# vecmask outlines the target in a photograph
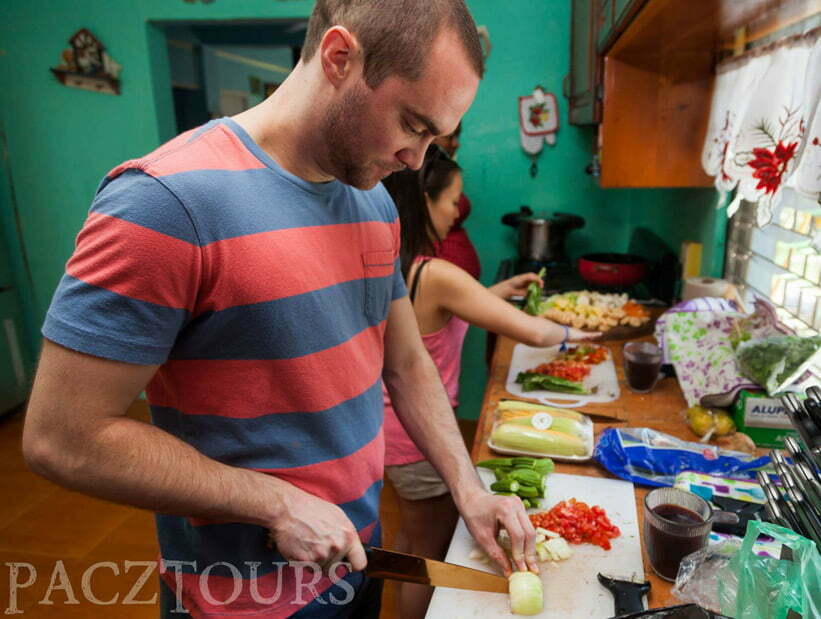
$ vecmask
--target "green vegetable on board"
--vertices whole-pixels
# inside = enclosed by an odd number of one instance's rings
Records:
[[[529,457],[516,457],[512,459],[512,466],[516,468],[528,468],[533,469],[535,464],[536,459]]]
[[[543,390],[566,393],[578,394],[582,395],[587,393],[583,386],[582,382],[572,381],[557,377],[539,373],[527,372],[520,372],[516,378],[515,382],[522,385],[522,390],[526,392],[538,390]]]
[[[531,282],[528,286],[526,296],[524,311],[532,316],[540,315],[542,311],[542,299],[543,287],[537,282]],[[546,273],[546,269],[544,267],[539,271],[538,276],[543,279]]]
[[[521,485],[517,492],[519,496],[526,499],[535,498],[539,498],[539,489],[535,487]]]
[[[506,492],[517,493],[520,487],[520,485],[518,481],[511,479],[504,479],[506,480],[497,481],[491,484],[491,490],[495,492]]]
[[[504,467],[513,467],[513,458],[496,458],[482,461],[476,465],[483,468],[494,469]]]
[[[491,491],[498,495],[511,496],[519,496],[526,508],[538,508],[541,503],[540,498],[545,497],[545,476],[553,471],[555,465],[550,458],[514,457],[516,458],[497,458],[479,462],[477,466],[492,470],[496,480],[491,486]]]
[[[543,475],[532,469],[515,469],[510,474],[510,478],[516,481],[521,485],[530,486],[536,488],[542,488],[543,480]]]
[[[546,475],[550,473],[554,470],[555,466],[554,462],[549,458],[540,458],[534,465],[534,470],[535,470],[543,475]]]

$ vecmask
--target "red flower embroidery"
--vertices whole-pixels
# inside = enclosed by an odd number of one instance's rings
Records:
[[[723,181],[728,182],[732,179],[726,172],[724,167],[728,149],[729,145],[729,140],[725,140],[722,150],[721,163],[721,167],[720,167],[722,179]]]
[[[812,142],[812,143],[814,146],[818,146],[820,142],[818,137],[815,137]]]
[[[799,142],[793,142],[785,147],[780,140],[773,151],[763,148],[753,148],[754,159],[747,164],[755,169],[752,177],[760,179],[756,189],[764,189],[766,193],[774,193],[778,188],[789,161],[793,158]]]

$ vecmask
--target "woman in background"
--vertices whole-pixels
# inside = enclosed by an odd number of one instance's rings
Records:
[[[395,173],[383,181],[396,203],[401,223],[401,264],[424,344],[438,369],[452,406],[458,406],[458,386],[462,345],[469,323],[533,346],[546,347],[570,341],[584,340],[599,336],[563,326],[543,318],[528,315],[504,300],[512,296],[525,294],[528,284],[540,280],[535,273],[522,274],[486,288],[463,269],[445,260],[433,256],[435,243],[446,236],[460,216],[458,205],[463,191],[460,167],[437,145],[431,145],[420,171],[406,170]],[[395,550],[442,560],[456,522],[457,512],[447,488],[436,471],[403,428],[385,391],[386,474],[398,493],[400,525],[394,544]],[[429,586],[404,583],[400,585],[399,608],[402,619],[423,618],[433,591]]]
[[[435,256],[448,261],[462,268],[476,279],[479,280],[481,270],[479,257],[475,248],[462,225],[471,212],[471,203],[462,191],[457,204],[459,215],[447,234],[439,241],[434,242]],[[455,160],[455,155],[460,145],[460,138],[462,126],[461,122],[452,134],[436,138],[434,142],[440,146],[450,158]]]

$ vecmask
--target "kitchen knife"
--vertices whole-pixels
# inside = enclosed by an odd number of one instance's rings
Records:
[[[813,418],[810,414],[807,409],[797,398],[794,394],[788,393],[781,397],[781,401],[792,424],[804,442],[806,449],[805,453],[811,462],[821,468],[821,427],[817,426]],[[810,404],[811,408],[815,404]]]
[[[804,403],[804,408],[808,415],[810,417],[817,427],[821,427],[821,403],[813,400],[809,400]]]
[[[797,515],[802,527],[804,536],[814,541],[816,545],[821,546],[821,523],[817,522],[817,518],[810,505],[808,505],[802,492],[796,487],[790,487],[785,491],[789,500],[795,507]]]
[[[779,452],[771,452],[771,459],[778,474],[784,488],[785,498],[796,517],[800,525],[798,532],[821,545],[821,523],[816,522],[817,517],[810,502],[806,500],[804,492],[798,485],[794,476],[794,468],[789,466]]]
[[[784,500],[780,493],[772,483],[766,473],[762,471],[758,471],[756,475],[759,484],[762,488],[769,504],[773,512],[785,521],[787,527],[797,532],[800,532],[800,524],[797,520],[797,515],[794,515],[790,505]]]
[[[821,389],[816,386],[810,386],[806,391],[806,395],[809,400],[813,401],[821,406]]]
[[[433,586],[503,593],[508,593],[508,580],[502,576],[462,566],[370,546],[365,546],[368,562],[365,573],[371,577],[396,580]]]
[[[816,474],[811,470],[807,464],[803,462],[795,465],[796,476],[800,479],[807,495],[814,498],[811,502],[818,507],[819,513],[821,513],[821,483],[818,479]]]
[[[806,466],[811,478],[814,478],[817,483],[821,486],[821,474],[816,468],[809,454],[805,452],[802,445],[792,436],[785,436],[784,443],[787,450],[796,464],[798,465],[802,464]]]
[[[777,504],[768,502],[764,504],[764,510],[769,521],[789,529],[789,524],[783,516]]]

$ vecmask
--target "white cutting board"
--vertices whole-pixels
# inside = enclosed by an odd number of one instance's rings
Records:
[[[625,580],[644,581],[644,575],[633,485],[629,482],[601,478],[553,473],[547,477],[547,495],[542,508],[530,512],[547,510],[561,500],[573,498],[603,507],[611,521],[621,529],[621,536],[611,540],[612,548],[608,551],[590,544],[570,545],[574,552],[570,559],[556,563],[551,562],[541,563],[540,571],[544,587],[544,611],[535,617],[558,619],[603,619],[614,616],[614,604],[612,594],[597,581],[597,573]],[[438,587],[434,592],[426,617],[430,619],[451,619],[519,617],[510,613],[508,595]],[[471,551],[477,546],[460,517],[445,561],[486,571],[495,571],[490,565],[469,558]],[[493,473],[480,468],[480,475],[487,486],[494,479]]]
[[[520,384],[515,382],[518,374],[555,359],[559,353],[559,346],[544,348],[536,348],[520,343],[514,346],[505,389],[514,396],[536,399],[547,405],[562,407],[573,407],[593,403],[601,403],[616,400],[621,393],[612,354],[602,363],[592,366],[591,372],[583,381],[585,389],[597,388],[595,393],[580,395],[540,390],[524,392]]]

